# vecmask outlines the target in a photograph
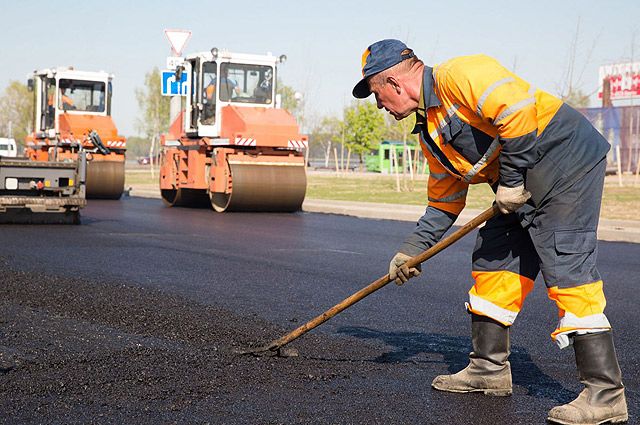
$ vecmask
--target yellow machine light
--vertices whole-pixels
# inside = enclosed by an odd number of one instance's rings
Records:
[[[45,180],[45,187],[51,187],[51,182],[49,180]]]
[[[74,181],[73,179],[69,179],[69,181],[68,186],[72,186],[74,185]]]

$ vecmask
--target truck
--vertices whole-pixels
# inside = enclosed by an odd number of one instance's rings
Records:
[[[292,212],[300,209],[306,193],[306,171],[304,149],[308,147],[307,136],[300,134],[294,115],[279,107],[276,94],[277,66],[286,60],[286,56],[261,55],[238,53],[212,47],[210,51],[187,55],[175,70],[175,81],[182,81],[185,75],[186,96],[167,133],[161,137],[160,187],[162,199],[167,206],[183,206],[210,205],[216,212],[235,211],[271,211]]]
[[[82,150],[74,160],[33,161],[27,158],[9,157],[0,157],[0,223],[55,223],[80,224],[80,209],[86,206],[85,186],[86,172],[86,155]]]
[[[12,138],[0,138],[0,157],[17,157],[17,146],[15,140]]]
[[[47,162],[78,162],[79,153],[84,152],[86,159],[86,197],[93,198],[120,199],[124,189],[126,138],[120,136],[111,116],[112,106],[112,83],[113,75],[103,71],[96,72],[76,70],[72,67],[57,67],[33,71],[28,80],[28,87],[34,94],[34,112],[33,129],[26,139],[25,155],[32,161]]]

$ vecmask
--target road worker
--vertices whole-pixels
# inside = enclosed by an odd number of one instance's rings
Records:
[[[237,82],[233,79],[228,76],[228,65],[224,64],[221,68],[221,76],[219,84],[220,88],[220,100],[225,101],[230,101],[234,98],[240,95],[240,89]]]
[[[209,84],[205,87],[204,92],[203,112],[202,123],[206,125],[213,125],[215,121],[216,92],[216,74],[209,74]]]
[[[66,89],[62,87],[59,90],[59,107],[65,110],[69,109],[73,109],[75,108],[74,104],[73,99],[66,95]],[[54,104],[54,96],[51,92],[48,99],[48,106],[52,108]]]
[[[488,183],[495,191],[495,201],[502,214],[491,219],[479,230],[473,256],[472,273],[475,283],[471,289],[466,307],[471,318],[472,346],[469,365],[457,374],[437,376],[431,385],[438,390],[461,393],[474,392],[500,396],[512,394],[509,332],[540,270],[551,298],[559,309],[559,322],[551,337],[561,349],[573,345],[580,378],[585,388],[574,401],[550,410],[548,420],[563,424],[599,424],[606,421],[623,422],[628,418],[624,388],[612,338],[611,326],[604,312],[606,302],[601,277],[596,267],[596,234],[609,144],[582,115],[555,97],[529,84],[488,56],[476,55],[455,58],[433,68],[427,66],[401,41],[388,39],[373,43],[362,55],[362,78],[352,90],[355,98],[365,98],[374,93],[378,108],[384,108],[399,121],[415,113],[417,132],[430,168],[427,209],[390,263],[389,274],[399,285],[420,273],[421,269],[404,266],[407,260],[434,245],[451,226],[464,207],[469,184]]]
[[[216,89],[215,82],[215,76],[214,76],[209,83],[205,88],[205,98],[209,103],[213,103],[215,98],[215,93]]]

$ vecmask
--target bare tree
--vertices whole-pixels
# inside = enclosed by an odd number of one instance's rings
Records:
[[[33,122],[34,97],[25,84],[23,84],[18,81],[11,81],[0,98],[0,136],[11,136],[15,138],[18,143],[23,143],[24,139],[32,130]]]
[[[310,133],[310,146],[313,145],[312,150],[312,154],[321,154],[324,159],[324,166],[328,168],[332,149],[339,144],[342,137],[343,122],[335,117],[324,117],[319,123],[313,127]]]
[[[162,96],[161,91],[161,73],[157,67],[145,75],[145,84],[143,88],[139,88],[135,90],[136,97],[140,110],[140,116],[135,123],[138,130],[145,135],[150,142],[149,153],[153,174],[153,162],[155,157],[155,153],[158,148],[160,135],[168,130],[170,117],[170,97]]]
[[[596,92],[585,92],[582,88],[584,74],[591,60],[592,55],[600,35],[600,33],[595,37],[590,47],[586,49],[586,53],[579,56],[585,58],[579,69],[576,60],[580,44],[580,17],[578,17],[575,33],[570,43],[567,58],[567,63],[562,81],[558,85],[557,91],[560,98],[565,102],[575,107],[582,108],[589,106],[589,97]]]

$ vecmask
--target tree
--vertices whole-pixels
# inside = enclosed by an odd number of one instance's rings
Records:
[[[143,88],[139,88],[135,90],[136,97],[142,115],[138,119],[136,125],[139,131],[149,138],[156,137],[163,132],[167,131],[169,126],[170,112],[170,98],[161,94],[161,74],[158,68],[156,67],[145,75],[145,83]]]
[[[385,139],[407,142],[409,141],[416,140],[417,136],[411,133],[415,126],[415,120],[413,116],[404,119],[399,121],[390,115],[386,115],[386,124]]]
[[[134,159],[137,157],[144,156],[148,155],[149,151],[150,140],[145,137],[132,136],[127,138],[127,150],[126,152],[128,159]]]
[[[585,108],[589,107],[589,95],[584,93],[581,89],[572,88],[569,92],[562,96],[562,100],[566,103],[570,105],[575,108]]]
[[[331,155],[332,147],[340,144],[342,135],[343,125],[342,121],[335,117],[324,117],[318,125],[314,126],[309,135],[311,154],[316,155],[323,154],[326,168],[329,166],[329,160]]]
[[[0,136],[12,136],[17,142],[23,144],[25,136],[31,132],[33,125],[34,96],[28,89],[28,87],[18,81],[11,81],[0,98]]]
[[[363,154],[367,153],[378,146],[385,132],[385,118],[375,104],[367,101],[359,101],[346,108],[344,116],[344,142],[349,151],[349,155],[353,152],[359,155],[360,164],[363,164]]]
[[[303,102],[302,95],[292,87],[284,84],[279,78],[277,84],[277,94],[279,94],[281,98],[281,108],[286,110],[299,120],[303,120]]]
[[[562,100],[574,107],[582,108],[589,106],[589,99],[590,95],[585,93],[580,87],[582,84],[582,79],[597,42],[600,37],[596,37],[589,49],[585,52],[578,52],[580,44],[580,17],[578,17],[575,32],[570,44],[567,56],[567,65],[564,73],[563,80],[557,89],[557,93]],[[577,69],[576,57],[580,57],[583,62],[581,69]]]
[[[136,126],[141,133],[149,140],[149,154],[150,158],[155,158],[154,154],[160,135],[168,130],[170,118],[170,97],[161,95],[161,74],[158,68],[156,67],[145,75],[145,84],[143,88],[139,88],[135,90],[136,98],[140,107],[141,116],[137,119]]]

